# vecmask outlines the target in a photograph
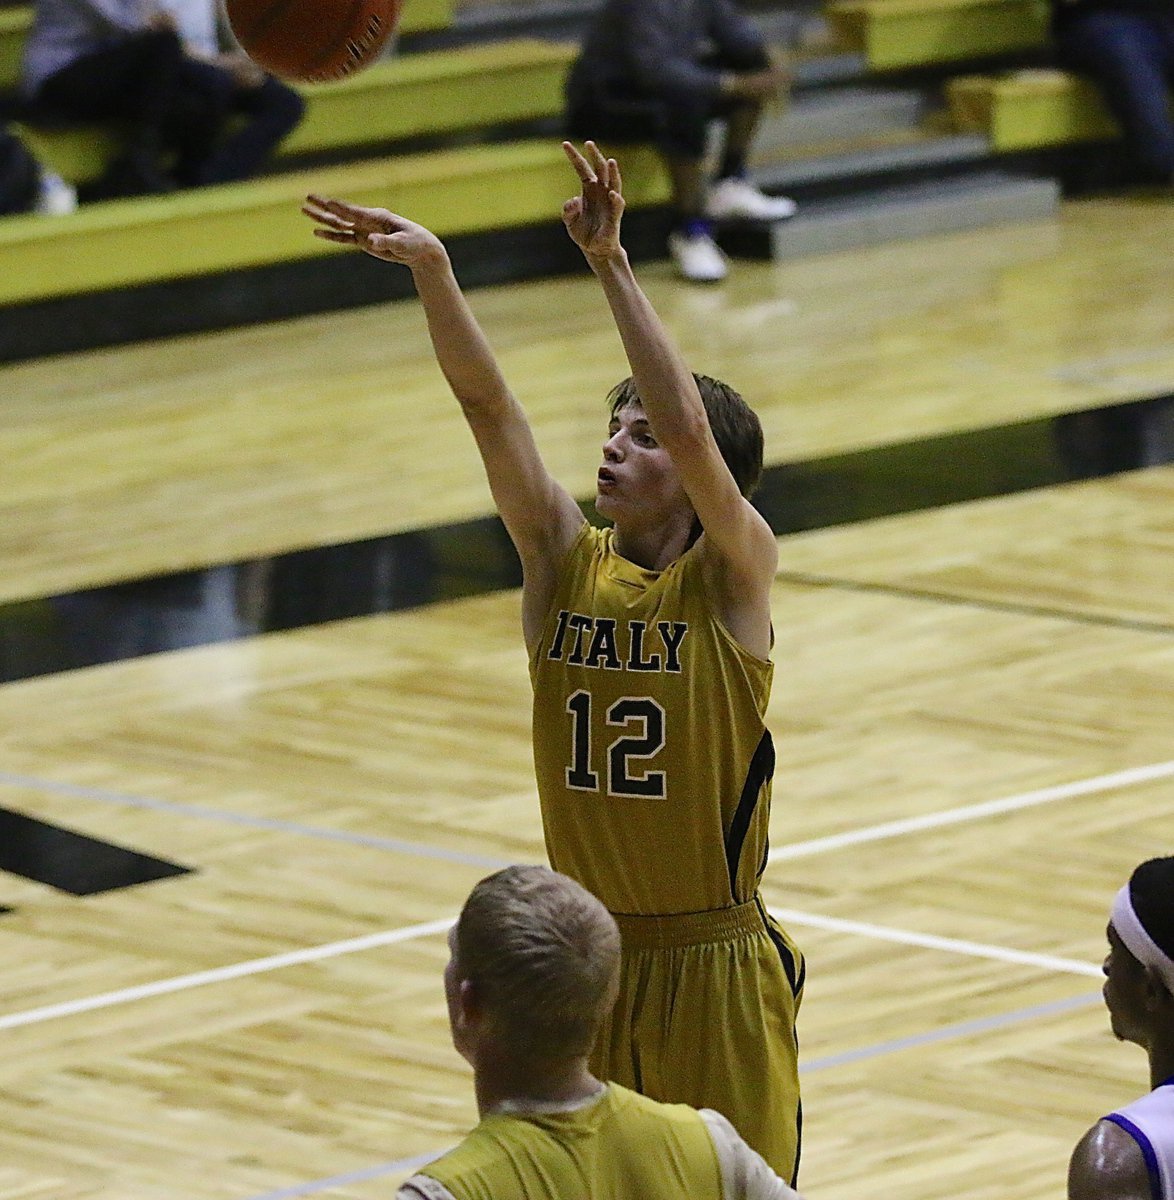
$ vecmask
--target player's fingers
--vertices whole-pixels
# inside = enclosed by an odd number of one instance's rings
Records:
[[[324,228],[315,228],[313,231],[314,235],[325,240],[340,243],[353,244],[356,240],[353,232],[340,231]]]
[[[343,208],[348,207],[344,202],[318,194],[311,193],[306,196],[307,202],[317,208],[323,211],[332,211],[336,212]]]
[[[582,202],[579,196],[566,201],[563,206],[562,211],[562,218],[565,224],[569,224],[575,220],[581,214],[582,208]]]
[[[594,181],[594,175],[588,162],[573,144],[568,141],[563,141],[563,147],[568,159],[583,183]]]
[[[594,141],[588,140],[585,145],[594,173],[606,186],[608,175],[608,161]]]
[[[313,219],[328,227],[336,229],[350,229],[354,228],[354,222],[340,216],[329,210],[312,205],[307,204],[302,206],[302,211]]]
[[[616,159],[610,158],[608,162],[610,173],[610,187],[613,192],[622,195],[622,180],[619,165]]]
[[[329,198],[322,200],[322,209],[339,223],[349,225],[363,219],[371,211],[346,201]]]

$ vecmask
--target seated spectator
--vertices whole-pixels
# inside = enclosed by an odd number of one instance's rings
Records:
[[[765,104],[785,93],[788,73],[771,55],[756,25],[729,0],[606,0],[594,18],[567,84],[567,120],[570,137],[605,143],[652,140],[664,158],[672,183],[675,223],[668,245],[680,275],[698,283],[724,279],[729,265],[713,239],[714,220],[776,221],[794,214],[796,204],[786,197],[767,197],[746,179],[746,158]],[[716,117],[724,122],[724,142],[716,184],[708,188],[703,165],[708,123]]]
[[[236,64],[230,69],[218,61],[207,61],[208,47],[186,47],[175,15],[147,0],[36,0],[33,28],[26,43],[21,88],[31,118],[71,122],[118,121],[126,128],[125,152],[113,165],[102,189],[106,195],[169,191],[178,186],[220,182],[249,175],[300,117],[303,102],[294,91]],[[228,116],[240,111],[250,118],[244,127],[222,138]]]
[[[187,174],[177,169],[177,180],[183,185],[200,185],[245,178],[255,174],[273,149],[299,123],[306,105],[298,92],[264,72],[236,45],[227,27],[219,22],[216,0],[159,0],[174,18],[189,61],[183,75],[202,99],[211,127],[218,134],[228,127],[228,135],[214,139],[210,152]],[[245,118],[235,128],[230,123],[233,117]]]
[[[1111,112],[1119,122],[1132,155],[1152,181],[1174,185],[1174,119],[1170,107],[1174,89],[1174,4],[1169,0],[1053,0],[1053,34],[1059,59],[1066,68],[1090,77],[1099,87]]]
[[[449,936],[451,958],[443,977],[453,1044],[472,1067],[480,1123],[458,1146],[423,1168],[400,1188],[396,1200],[475,1200],[486,1196],[590,1200],[619,1196],[651,1200],[801,1200],[719,1113],[660,1103],[591,1076],[586,1061],[618,989],[620,933],[604,905],[572,879],[540,866],[515,866],[497,872],[475,886]]]

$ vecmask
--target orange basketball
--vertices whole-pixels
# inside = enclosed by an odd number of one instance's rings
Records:
[[[233,33],[248,56],[266,71],[290,81],[317,83],[340,79],[374,62],[396,28],[403,0],[226,0],[226,11]]]

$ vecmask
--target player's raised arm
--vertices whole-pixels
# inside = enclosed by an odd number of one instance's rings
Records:
[[[585,520],[575,501],[551,476],[542,461],[525,414],[504,379],[488,343],[459,286],[443,243],[425,227],[383,209],[367,208],[311,194],[302,209],[316,223],[315,234],[328,241],[353,245],[372,256],[408,267],[424,309],[437,361],[476,439],[496,506],[523,561],[528,587],[542,588],[548,564],[557,564]]]
[[[708,545],[724,560],[735,586],[768,587],[777,563],[777,545],[770,527],[740,492],[714,438],[693,374],[634,276],[619,235],[623,204],[621,176],[616,161],[605,157],[593,142],[586,142],[586,157],[568,142],[563,147],[580,180],[581,194],[565,203],[563,222],[600,282],[619,331],[639,395],[656,440],[669,453],[705,532]]]

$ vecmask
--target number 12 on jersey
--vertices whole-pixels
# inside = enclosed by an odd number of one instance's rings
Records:
[[[566,770],[566,782],[569,789],[598,793],[600,789],[600,770],[606,774],[605,794],[618,797],[666,798],[665,772],[651,769],[652,761],[665,745],[665,710],[651,697],[621,697],[608,707],[602,718],[606,728],[622,731],[609,743],[602,762],[593,761],[595,707],[591,693],[582,688],[568,698],[566,708],[571,717],[571,764]],[[606,732],[598,741],[606,741]]]

